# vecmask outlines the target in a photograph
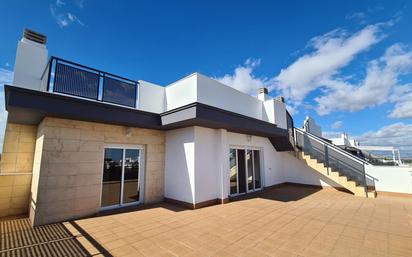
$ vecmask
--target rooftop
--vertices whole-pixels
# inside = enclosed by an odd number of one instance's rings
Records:
[[[331,189],[322,190],[294,185],[286,185],[278,188],[268,189],[256,195],[225,204],[194,210],[188,210],[166,203],[144,207],[130,212],[113,214],[34,228],[24,227],[24,219],[4,221],[0,223],[2,236],[0,252],[6,254],[42,251],[53,254],[68,252],[73,256],[83,256],[87,254],[98,254],[120,256],[344,256],[412,256],[412,202],[410,198],[383,195],[376,199],[354,197],[349,194]]]

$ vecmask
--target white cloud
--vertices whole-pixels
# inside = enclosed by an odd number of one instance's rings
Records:
[[[329,79],[352,61],[356,55],[366,50],[371,46],[380,41],[383,36],[380,31],[381,25],[377,24],[368,26],[350,36],[346,30],[334,30],[321,36],[315,37],[310,40],[308,46],[315,51],[304,55],[286,68],[281,71],[277,77],[273,78],[274,85],[272,89],[276,88],[281,91],[284,96],[294,101],[297,105],[301,103],[310,92],[321,86],[321,82]]]
[[[343,125],[343,121],[338,121],[334,122],[331,126],[331,128],[335,130],[340,129]]]
[[[57,7],[61,7],[65,5],[66,3],[62,0],[56,0],[55,6],[56,4]]]
[[[412,89],[398,97],[393,97],[394,92],[400,87],[400,77],[411,70],[412,62],[412,51],[408,51],[406,46],[399,44],[395,44],[387,48],[385,54],[381,57],[368,62],[364,78],[358,80],[356,76],[343,76],[340,72],[345,67],[359,54],[365,51],[385,37],[383,29],[394,25],[396,18],[387,22],[367,26],[351,35],[348,31],[337,29],[323,35],[312,38],[307,47],[312,48],[312,51],[300,57],[286,68],[281,70],[278,75],[271,78],[256,77],[253,73],[260,62],[249,58],[243,65],[236,68],[233,74],[227,74],[218,80],[241,91],[255,96],[257,89],[261,87],[267,87],[286,98],[291,113],[298,113],[300,107],[316,110],[319,115],[326,115],[336,111],[357,111],[389,102],[394,103],[395,108],[389,117],[396,118],[403,118],[412,117]],[[306,102],[308,94],[317,89],[320,93],[313,99],[316,104],[312,106]]]
[[[356,12],[351,14],[345,16],[345,18],[348,20],[352,20],[359,23],[363,25],[364,24],[366,23],[367,13],[363,12]]]
[[[13,72],[9,70],[1,68],[0,69],[0,149],[2,149],[3,145],[4,134],[7,118],[7,113],[5,110],[4,85],[5,84],[9,84],[12,82],[13,78]]]
[[[405,84],[407,85],[400,86],[396,88],[394,93],[391,98],[391,101],[395,103],[395,105],[394,109],[389,115],[390,118],[412,118],[412,84]]]
[[[3,86],[3,84],[11,83],[13,78],[13,72],[9,70],[1,68],[0,69],[0,86]]]
[[[329,139],[336,138],[340,138],[341,136],[341,132],[333,131],[322,131],[322,137]]]
[[[385,55],[378,59],[369,62],[365,79],[358,84],[352,84],[341,78],[332,78],[324,80],[321,83],[327,88],[324,95],[314,98],[318,105],[316,109],[319,115],[324,115],[329,114],[334,111],[356,111],[381,104],[390,100],[390,95],[394,87],[398,85],[398,77],[408,71],[412,65],[412,53],[405,50],[403,46],[399,44],[395,44],[387,49]]]
[[[366,24],[369,17],[377,16],[375,14],[376,12],[384,10],[384,6],[382,4],[378,3],[377,5],[367,8],[367,10],[365,11],[356,12],[346,15],[345,19],[346,18],[348,20],[353,20],[353,21],[362,25]]]
[[[399,122],[383,127],[376,131],[371,131],[363,134],[360,136],[354,138],[359,141],[361,145],[370,145],[389,146],[393,146],[401,150],[401,155],[406,156],[412,156],[412,124],[406,124]]]
[[[65,10],[66,4],[66,3],[61,0],[57,0],[55,4],[51,4],[50,7],[50,11],[52,16],[56,21],[59,26],[59,27],[63,28],[75,23],[84,26],[84,24],[76,15],[71,12]],[[80,1],[78,5],[77,3],[78,8],[83,8],[83,1]]]
[[[235,69],[233,74],[227,74],[222,77],[215,79],[224,84],[232,87],[238,90],[251,95],[256,95],[259,88],[266,87],[268,83],[268,80],[264,78],[257,78],[252,74],[255,68],[260,65],[260,60],[249,59],[243,64],[245,65],[240,66]]]
[[[84,0],[75,0],[75,4],[80,8],[83,8],[84,6]]]

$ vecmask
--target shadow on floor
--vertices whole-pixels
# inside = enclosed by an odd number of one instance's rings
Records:
[[[36,227],[32,227],[29,219],[27,217],[23,218],[18,218],[3,220],[0,221],[0,256],[73,256],[90,256],[92,255],[77,238],[84,236],[88,240],[88,236],[81,233],[79,235],[75,235],[62,223],[58,223]],[[103,256],[112,256],[105,250],[100,246],[97,248]],[[96,242],[90,242],[94,247]]]
[[[127,207],[123,207],[110,210],[107,210],[101,211],[97,214],[94,216],[105,216],[118,214],[145,210],[157,208],[161,208],[176,212],[186,211],[189,209],[185,207],[180,205],[164,202],[160,202],[162,203],[152,204],[136,205]]]
[[[230,201],[238,201],[250,199],[255,198],[261,198],[271,200],[284,202],[297,201],[309,196],[323,189],[322,188],[316,187],[297,185],[287,183],[271,188],[267,188],[261,191],[256,192],[230,198]]]

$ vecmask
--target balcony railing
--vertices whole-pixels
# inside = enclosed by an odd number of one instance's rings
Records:
[[[108,103],[130,107],[137,108],[138,90],[138,82],[105,72],[56,57],[51,57],[42,78],[43,82],[43,90],[56,93],[94,100]]]

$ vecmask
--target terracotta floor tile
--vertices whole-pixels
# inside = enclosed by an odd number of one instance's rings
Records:
[[[375,199],[368,199],[333,190],[319,190],[296,186],[284,186],[279,188],[266,190],[252,197],[247,195],[241,200],[195,210],[187,210],[171,204],[163,203],[131,212],[90,218],[73,221],[82,229],[77,229],[69,223],[63,223],[71,233],[84,248],[97,255],[107,251],[116,256],[308,256],[412,256],[412,200],[404,198],[379,196]]]

